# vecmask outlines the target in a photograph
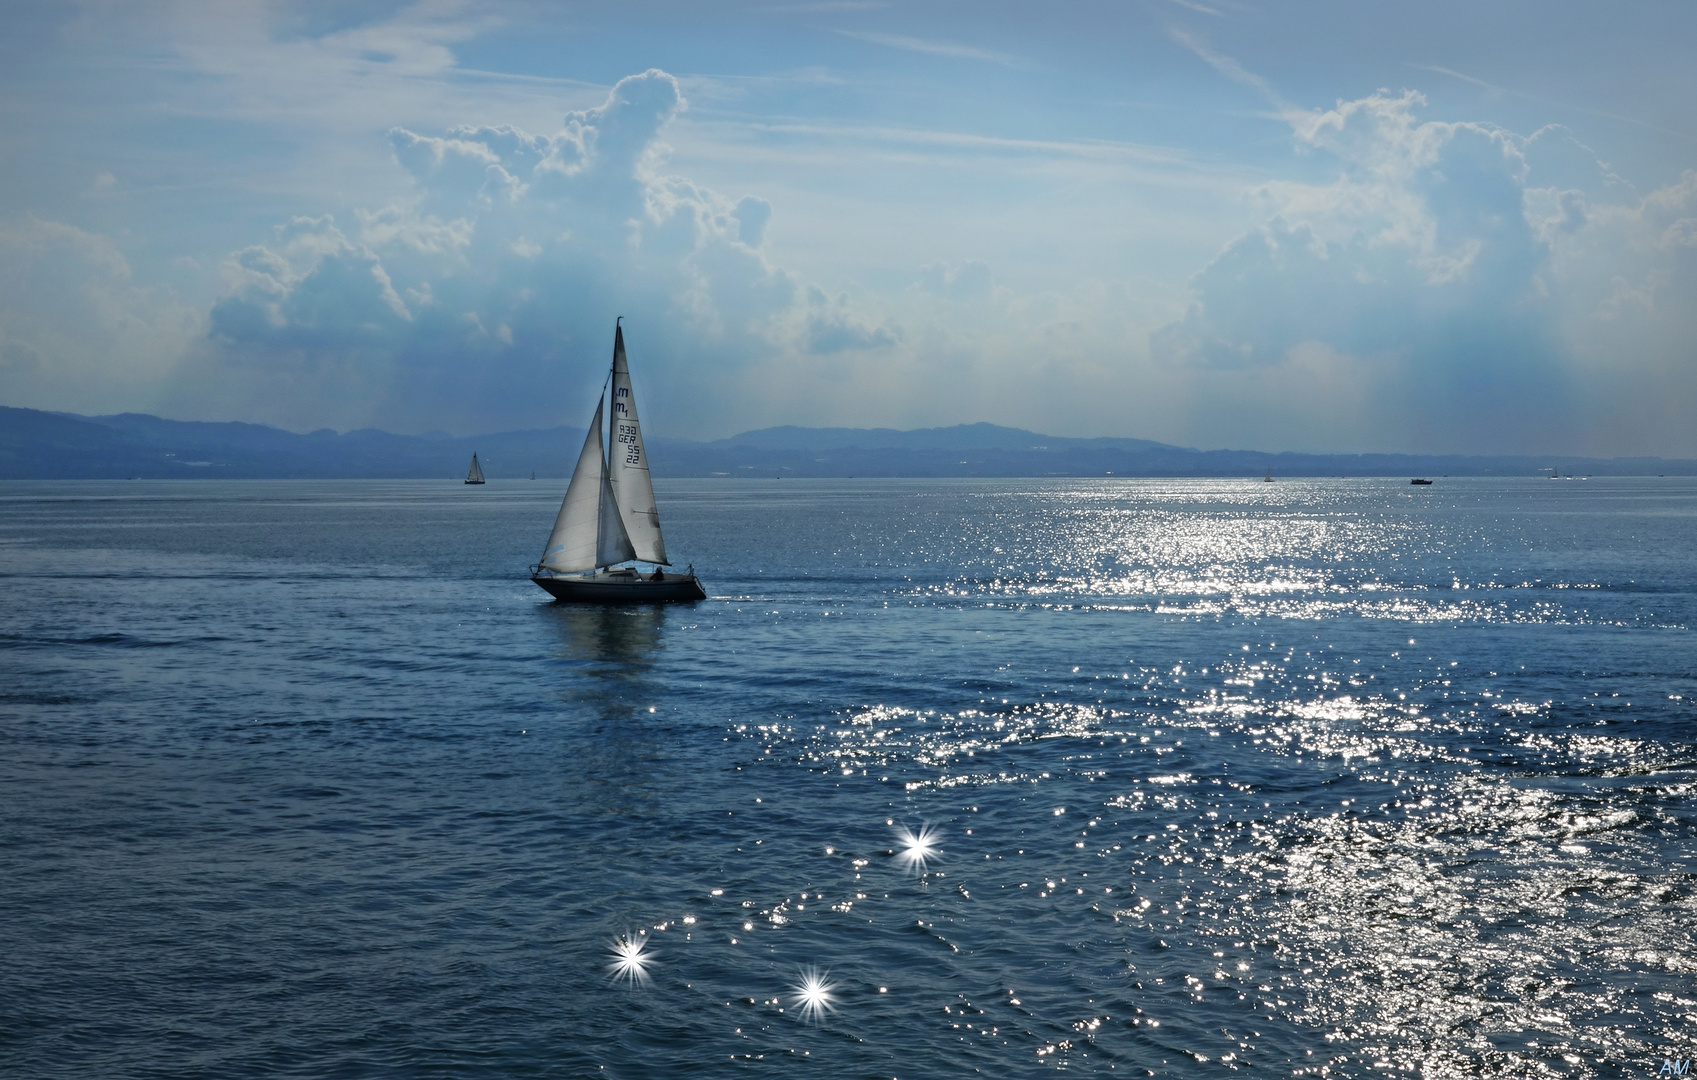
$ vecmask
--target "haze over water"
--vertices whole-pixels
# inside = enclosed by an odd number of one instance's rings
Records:
[[[0,853],[0,1073],[19,1076],[741,1076],[803,1071],[824,1076],[1188,1075],[1223,1066],[1289,1075],[1652,1075],[1665,1057],[1697,1057],[1697,825],[1692,808],[1697,682],[1697,481],[1529,479],[1406,481],[686,481],[659,485],[668,549],[701,572],[711,599],[693,607],[594,610],[556,605],[525,579],[560,502],[555,483],[159,482],[0,485]],[[811,968],[826,995],[797,1000]]]

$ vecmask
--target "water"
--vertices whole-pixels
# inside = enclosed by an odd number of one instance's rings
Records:
[[[816,1076],[1185,1075],[1225,1067],[1289,1075],[1652,1075],[1666,1057],[1697,1057],[1697,837],[1691,800],[1697,778],[1697,485],[1688,479],[1451,480],[1423,489],[1386,481],[690,481],[660,485],[669,548],[697,565],[713,599],[691,608],[604,611],[557,606],[525,579],[558,505],[557,483],[154,482],[0,485],[0,1073],[9,1076],[311,1077],[758,1076],[803,1069]],[[929,829],[928,859],[902,839]]]

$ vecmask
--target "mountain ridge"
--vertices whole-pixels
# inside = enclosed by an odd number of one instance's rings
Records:
[[[1697,475],[1697,461],[1648,457],[1602,459],[1565,455],[1310,454],[1245,450],[1203,450],[1132,438],[1073,438],[981,423],[907,430],[777,426],[705,442],[652,436],[646,442],[656,477],[825,477],[1258,476],[1268,469],[1281,476],[1535,475],[1553,468],[1579,475]],[[0,406],[0,479],[84,479],[195,477],[303,479],[358,478],[463,478],[473,450],[490,479],[568,476],[585,436],[584,428],[562,427],[517,430],[465,437],[444,434],[402,435],[375,429],[299,433],[238,421],[177,421],[139,413],[90,416]]]

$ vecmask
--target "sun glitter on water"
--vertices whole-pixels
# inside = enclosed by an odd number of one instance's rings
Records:
[[[644,984],[648,981],[647,965],[654,961],[653,954],[646,952],[647,940],[638,934],[627,934],[616,939],[612,948],[613,962],[608,965],[616,981],[622,981],[632,986]]]
[[[829,971],[822,972],[815,968],[801,970],[799,982],[791,987],[795,995],[793,1004],[804,1021],[815,1023],[821,1022],[826,1014],[836,1010],[833,995],[836,985],[828,980]]]
[[[937,833],[930,825],[924,825],[916,832],[904,827],[897,829],[901,848],[896,853],[897,860],[905,867],[911,869],[917,874],[924,873],[932,861],[940,857],[941,849],[937,842]]]

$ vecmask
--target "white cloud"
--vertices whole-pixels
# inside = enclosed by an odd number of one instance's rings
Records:
[[[62,223],[29,218],[0,224],[0,385],[6,386],[6,405],[98,412],[134,409],[145,402],[205,325],[199,315],[166,290],[136,284],[127,258],[110,239]]]
[[[1599,441],[1607,439],[1629,451],[1697,456],[1697,320],[1697,219],[1697,171],[1686,171],[1678,181],[1630,203],[1587,203],[1578,225],[1551,233],[1551,289],[1560,302],[1560,326],[1573,345],[1573,369],[1586,397],[1588,417]]]
[[[822,356],[855,350],[890,349],[898,344],[902,336],[900,327],[888,322],[880,326],[871,325],[851,309],[848,294],[843,292],[833,301],[816,285],[807,290],[808,313],[806,338],[808,351]]]
[[[1298,147],[1334,157],[1342,171],[1330,184],[1274,183],[1251,193],[1272,215],[1266,224],[1237,238],[1193,279],[1194,302],[1187,316],[1154,334],[1155,353],[1171,365],[1262,373],[1239,379],[1257,393],[1241,399],[1227,385],[1214,403],[1216,414],[1253,432],[1319,426],[1329,410],[1349,407],[1378,417],[1379,444],[1389,448],[1540,452],[1572,447],[1577,431],[1594,452],[1667,450],[1669,427],[1656,423],[1632,436],[1600,415],[1601,401],[1662,389],[1688,400],[1697,377],[1678,332],[1685,306],[1670,301],[1695,285],[1680,258],[1681,216],[1693,200],[1683,185],[1637,200],[1624,182],[1562,128],[1522,137],[1489,125],[1420,120],[1421,95],[1379,93],[1325,110],[1291,115]],[[1619,322],[1634,321],[1640,347],[1625,354],[1619,347]],[[1616,322],[1607,335],[1596,332],[1600,319]],[[1330,385],[1314,384],[1322,368]]]
[[[1168,33],[1178,42],[1227,78],[1251,88],[1285,114],[1297,112],[1295,107],[1281,96],[1266,79],[1246,69],[1240,62],[1213,49],[1198,35],[1183,27],[1169,26]]]
[[[1026,67],[1026,62],[1017,57],[1000,52],[952,42],[930,40],[883,32],[839,30],[834,33],[857,40],[899,50],[958,59],[978,60],[1010,67]]]
[[[1116,429],[1207,444],[1489,451],[1557,449],[1596,409],[1583,335],[1603,320],[1672,319],[1690,224],[1677,191],[1642,199],[1563,128],[1522,137],[1490,125],[1422,120],[1420,95],[1381,93],[1290,117],[1298,150],[1338,163],[1331,183],[1266,182],[1248,194],[1267,216],[1194,277],[1190,312],[1173,321],[1163,287],[1079,279],[1057,294],[1000,287],[987,260],[940,261],[910,272],[896,291],[811,286],[763,253],[774,207],[760,196],[729,197],[666,170],[663,131],[686,106],[673,77],[653,70],[621,81],[597,107],[571,113],[551,136],[498,124],[389,134],[396,159],[417,185],[408,202],[355,213],[349,232],[326,217],[297,219],[226,262],[227,291],[211,313],[212,338],[179,385],[209,408],[298,424],[470,430],[571,420],[600,375],[611,316],[625,314],[653,415],[687,416],[669,430],[706,435],[774,421],[923,424],[985,419],[1070,431]],[[1671,359],[1636,383],[1614,365],[1615,396],[1625,403],[1656,380],[1686,386]]]
[[[84,411],[115,406],[316,426],[479,429],[575,419],[605,362],[607,321],[625,314],[647,409],[673,433],[711,435],[777,422],[916,425],[984,419],[1076,434],[1134,434],[1207,445],[1488,449],[1586,435],[1591,451],[1692,452],[1691,254],[1697,219],[1682,183],[1632,185],[1688,164],[1674,152],[1648,156],[1597,125],[1547,128],[1527,96],[1489,95],[1469,117],[1517,117],[1533,135],[1430,113],[1416,95],[1381,92],[1308,113],[1251,69],[1190,33],[1179,83],[1227,76],[1264,96],[1290,125],[1295,159],[1280,163],[1243,114],[1209,125],[1206,87],[1171,112],[1109,88],[1171,44],[1162,35],[1102,67],[1043,71],[1012,83],[993,73],[1016,59],[955,41],[885,38],[914,62],[831,46],[816,19],[799,20],[782,72],[751,68],[685,77],[696,110],[684,112],[678,81],[656,73],[609,88],[570,79],[569,49],[538,74],[537,51],[581,31],[609,34],[603,62],[639,54],[641,15],[607,9],[567,28],[551,13],[481,1],[389,5],[367,11],[238,0],[108,9],[29,44],[43,62],[9,74],[18,100],[75,102],[52,111],[70,152],[58,173],[24,159],[6,176],[11,205],[83,227],[51,257],[13,235],[0,252],[15,297],[30,297],[43,260],[81,267],[37,302],[0,297],[9,401],[28,391],[18,357],[58,340],[71,379],[32,399]],[[103,292],[115,308],[185,336],[131,334],[72,303]],[[1573,99],[1674,123],[1641,97],[1586,97],[1574,83]],[[913,80],[903,95],[882,94],[854,59]],[[678,9],[677,34],[724,32],[712,13]],[[166,340],[195,341],[163,400],[154,394],[173,353]],[[1095,80],[1112,102],[1081,99],[1076,75]],[[193,296],[198,318],[159,287],[164,281]],[[130,277],[97,251],[135,259]]]
[[[227,291],[211,311],[211,339],[178,382],[178,392],[215,408],[287,422],[465,430],[576,419],[568,387],[597,380],[613,316],[626,314],[634,352],[641,342],[642,372],[663,403],[669,395],[706,403],[729,396],[722,377],[755,360],[890,347],[894,330],[858,321],[840,306],[802,304],[794,276],[768,262],[758,251],[772,207],[753,195],[734,201],[663,170],[662,128],[685,106],[673,77],[653,70],[621,80],[597,108],[570,113],[556,134],[533,135],[510,126],[461,127],[439,135],[394,129],[389,142],[418,187],[408,203],[359,213],[351,234],[326,217],[298,219],[279,229],[273,243],[239,251],[226,262]]]

